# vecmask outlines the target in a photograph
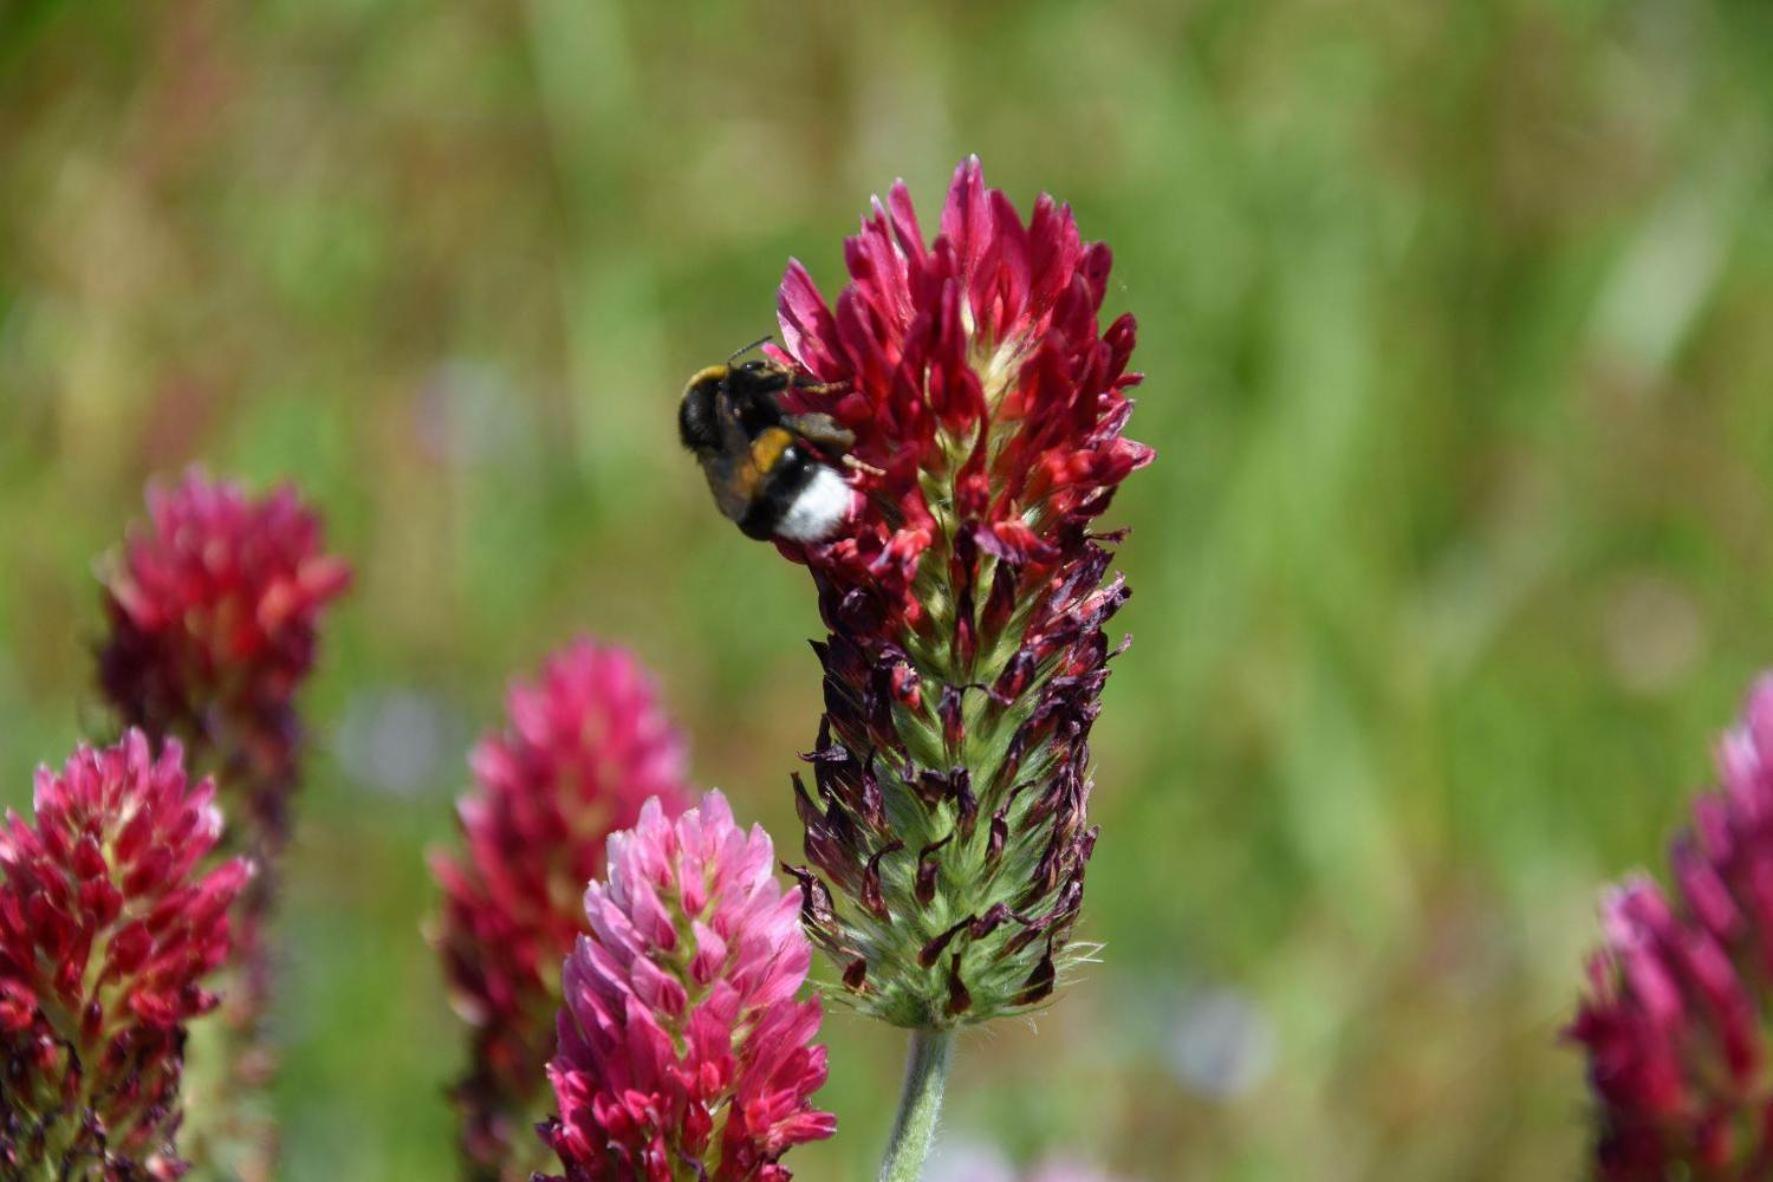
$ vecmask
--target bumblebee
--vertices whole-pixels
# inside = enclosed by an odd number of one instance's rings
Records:
[[[856,493],[826,458],[839,459],[854,442],[854,435],[823,413],[788,414],[778,397],[790,389],[819,391],[826,387],[805,381],[787,367],[765,358],[734,365],[729,361],[702,369],[689,380],[679,408],[680,441],[699,461],[719,509],[749,537],[761,540],[777,537],[791,541],[816,542],[830,537],[851,511]]]

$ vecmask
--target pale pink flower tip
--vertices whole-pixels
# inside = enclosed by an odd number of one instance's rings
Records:
[[[541,1132],[563,1162],[567,1182],[671,1182],[687,1166],[712,1182],[782,1182],[792,1176],[777,1160],[795,1144],[831,1136],[836,1120],[812,1107],[810,1097],[827,1079],[825,1047],[810,1045],[822,1018],[817,1000],[796,1000],[810,964],[810,946],[799,925],[799,895],[784,893],[775,878],[773,844],[760,826],[738,828],[724,797],[716,790],[673,823],[656,800],[647,802],[634,829],[609,838],[607,881],[591,883],[584,900],[592,934],[581,938],[564,966],[558,1054],[548,1068],[560,1112]]]

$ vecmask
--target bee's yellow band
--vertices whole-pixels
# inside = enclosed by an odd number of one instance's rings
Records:
[[[692,389],[706,382],[712,381],[717,382],[722,381],[729,375],[730,367],[724,364],[707,366],[693,375],[687,384],[686,389]]]
[[[761,474],[766,474],[773,470],[783,454],[793,443],[794,439],[790,432],[780,427],[770,427],[759,433],[752,443],[751,448],[752,466]]]

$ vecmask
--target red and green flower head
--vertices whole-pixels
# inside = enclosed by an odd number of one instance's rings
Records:
[[[476,788],[458,806],[465,853],[432,860],[445,900],[435,935],[456,1008],[473,1026],[470,1070],[455,1092],[464,1120],[464,1150],[485,1174],[525,1180],[540,1158],[532,1127],[545,1110],[545,1066],[554,1046],[555,1017],[560,1004],[560,965],[588,927],[581,899],[587,882],[603,874],[608,834],[635,825],[650,798],[672,817],[686,805],[684,742],[662,708],[651,678],[634,655],[581,639],[548,658],[535,682],[516,683],[509,693],[507,727],[483,740],[470,757]]]
[[[1107,579],[1115,535],[1095,528],[1123,479],[1152,459],[1150,448],[1126,438],[1135,325],[1129,314],[1101,323],[1111,259],[1107,246],[1083,241],[1069,209],[1041,196],[1025,221],[970,159],[957,169],[934,241],[926,240],[902,184],[845,245],[850,281],[831,305],[798,263],[790,264],[778,301],[784,345],[774,356],[801,375],[785,396],[792,412],[825,412],[855,436],[847,467],[859,503],[837,534],[823,543],[778,543],[812,573],[829,636],[817,649],[825,671],[825,713],[808,788],[798,787],[812,869],[799,871],[809,931],[838,962],[849,997],[864,1011],[906,1026],[950,1026],[1023,1010],[1044,1001],[1074,955],[1067,951],[1095,835],[1085,816],[1091,781],[1088,741],[1111,654],[1104,627],[1128,595],[1121,578]]]
[[[297,781],[301,730],[293,699],[315,663],[318,623],[326,606],[345,591],[352,577],[347,563],[325,550],[321,521],[290,486],[255,499],[236,484],[191,472],[174,487],[149,487],[147,521],[132,531],[104,579],[109,632],[98,657],[102,690],[126,723],[186,744],[193,766],[215,772],[227,798],[240,797],[257,838],[273,850],[286,838],[288,796]]]
[[[9,813],[0,840],[0,1090],[0,1173],[7,1177],[125,1180],[175,1178],[184,1170],[174,1147],[186,1023],[214,1008],[218,999],[201,984],[231,953],[229,907],[250,876],[250,864],[240,858],[209,866],[222,827],[211,781],[190,785],[177,742],[153,757],[146,736],[132,729],[114,748],[78,750],[60,773],[38,772],[34,822]]]
[[[1773,1081],[1766,1030],[1773,1021],[1773,676],[1754,687],[1740,722],[1722,741],[1717,762],[1722,789],[1695,802],[1692,827],[1677,838],[1670,853],[1673,889],[1667,894],[1647,877],[1635,877],[1610,892],[1603,903],[1605,944],[1589,963],[1589,993],[1567,1035],[1586,1050],[1596,1110],[1595,1176],[1613,1182],[1644,1182],[1674,1178],[1742,1180],[1773,1176]]]

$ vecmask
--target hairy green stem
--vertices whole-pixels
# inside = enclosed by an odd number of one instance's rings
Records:
[[[913,1031],[904,1085],[890,1141],[879,1175],[879,1182],[919,1182],[936,1128],[952,1057],[953,1031],[920,1028]]]

